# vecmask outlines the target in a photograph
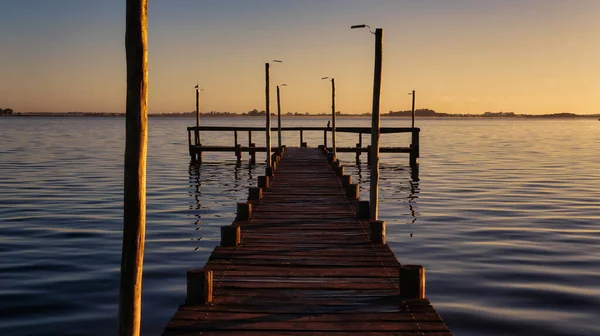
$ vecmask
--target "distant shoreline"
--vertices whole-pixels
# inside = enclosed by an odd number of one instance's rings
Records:
[[[596,119],[600,118],[600,114],[586,115],[581,115],[568,113],[564,113],[537,115],[524,115],[520,114],[508,115],[461,114],[434,113],[423,115],[415,114],[418,119],[427,118],[444,119],[448,118],[455,119],[477,119],[481,118],[490,119],[518,119],[523,118],[566,119]],[[11,115],[0,115],[0,117],[125,117],[124,113],[67,112],[64,113],[15,113]],[[229,113],[201,113],[200,118],[264,118],[264,114],[260,115],[253,115]],[[162,113],[160,114],[149,114],[149,118],[195,118],[195,113]],[[288,118],[320,118],[327,119],[332,116],[329,114],[297,114],[295,115],[285,114],[281,117]],[[371,114],[338,114],[337,117],[342,118],[370,118]],[[386,113],[381,115],[381,118],[411,118],[411,115],[402,115]],[[273,113],[271,117],[277,117]]]

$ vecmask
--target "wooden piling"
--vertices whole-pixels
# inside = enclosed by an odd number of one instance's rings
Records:
[[[375,244],[385,244],[386,242],[386,221],[376,220],[371,220],[369,224],[370,232],[370,238],[372,243]]]
[[[381,87],[383,48],[383,29],[377,28],[375,32],[375,58],[374,75],[373,98],[372,116],[371,139],[371,161],[370,184],[370,201],[371,219],[376,220],[378,219],[378,195],[379,173],[379,151],[380,129],[380,109]]]
[[[250,187],[249,190],[249,195],[248,200],[252,201],[253,200],[258,200],[262,199],[263,195],[263,191],[262,188],[258,187]]]
[[[335,103],[335,79],[331,77],[332,91],[332,151],[334,155],[335,157],[336,155],[336,124]]]
[[[251,165],[255,165],[256,163],[256,150],[254,149],[256,146],[256,144],[250,142],[249,147],[252,148],[249,152],[250,158],[250,163]]]
[[[400,296],[403,298],[412,298],[421,299],[425,298],[425,267],[418,265],[402,265],[399,271],[400,275]]]
[[[410,159],[409,157],[411,167],[414,167],[418,165],[418,159],[420,155],[419,132],[421,130],[413,128],[411,136],[410,155]]]
[[[345,188],[350,184],[352,183],[352,176],[350,175],[342,175],[342,187]]]
[[[280,88],[278,84],[277,87],[277,96],[278,124],[278,148],[281,148],[282,144],[281,122],[281,112],[280,93]]]
[[[369,201],[358,201],[356,209],[356,218],[359,219],[369,219],[370,217],[370,208]]]
[[[240,244],[241,236],[241,231],[239,225],[226,225],[221,227],[221,247],[235,247]]]
[[[197,146],[200,142],[200,136],[199,129],[198,129],[200,125],[199,114],[200,114],[199,109],[199,88],[197,84],[195,88],[196,108],[196,124],[195,139],[195,143]]]
[[[252,204],[250,203],[237,203],[237,211],[236,220],[248,220],[252,215]]]
[[[212,270],[198,269],[187,270],[187,282],[186,305],[197,305],[210,303],[213,299],[213,274]]]
[[[124,175],[124,215],[119,297],[119,313],[118,336],[136,336],[140,334],[142,281],[146,216],[146,167],[148,130],[148,66],[147,43],[147,0],[126,0],[126,27],[125,40],[127,77],[126,108],[126,129]]]
[[[349,184],[346,188],[346,198],[351,200],[355,200],[359,198],[359,185],[357,184]]]
[[[258,176],[258,187],[264,189],[268,189],[270,185],[270,180],[269,176]]]
[[[271,152],[271,138],[270,115],[270,65],[267,61],[265,64],[265,79],[266,83],[265,88],[266,107],[265,111],[266,119],[265,133],[266,143],[265,147],[266,155],[266,162],[267,166],[266,170],[268,177],[272,172],[269,159]]]
[[[303,130],[301,129],[299,133],[300,139],[300,147],[306,147],[304,146],[303,135]]]
[[[236,159],[238,163],[241,162],[242,159],[241,144],[236,144],[235,149],[236,147],[235,153]]]

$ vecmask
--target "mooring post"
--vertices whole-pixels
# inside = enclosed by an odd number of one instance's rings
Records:
[[[412,98],[412,110],[411,117],[412,121],[411,125],[413,125],[410,127],[414,129],[415,125],[415,90],[412,90],[412,94],[411,92]]]
[[[251,165],[255,165],[256,163],[256,149],[253,149],[257,146],[253,143],[251,143],[249,144],[250,150],[250,163]]]
[[[356,161],[359,161],[360,159],[362,147],[362,133],[359,132],[359,139],[358,137],[359,142],[356,145],[357,149],[356,156]]]
[[[370,217],[370,208],[369,201],[358,201],[356,211],[356,218],[359,219],[369,219]]]
[[[269,188],[270,186],[270,180],[269,176],[258,176],[258,187],[265,190]]]
[[[332,145],[333,155],[336,156],[336,122],[335,101],[335,79],[331,77],[332,91],[332,98],[331,96],[332,102]]]
[[[370,234],[370,239],[373,244],[385,244],[386,242],[386,221],[376,220],[372,220],[369,222]]]
[[[281,113],[280,94],[280,88],[278,84],[277,87],[277,99],[278,119],[278,148],[281,148],[282,144],[281,122]],[[281,85],[286,85],[284,84],[283,84]]]
[[[213,298],[213,273],[211,270],[201,269],[193,269],[187,271],[187,282],[186,305],[193,305],[206,304],[212,302]]]
[[[249,201],[258,200],[262,199],[263,195],[263,191],[262,188],[258,187],[250,187],[249,190],[249,194],[248,199]]]
[[[236,247],[240,244],[241,238],[241,231],[239,225],[226,225],[221,227],[221,247]]]
[[[357,184],[349,184],[346,188],[346,198],[350,199],[351,200],[357,200],[359,197],[359,185]]]
[[[327,143],[327,129],[325,129],[323,133],[324,140],[323,141],[323,145],[326,149]]]
[[[419,131],[421,130],[413,128],[412,131],[412,136],[410,148],[410,167],[414,167],[418,165],[418,159],[420,155],[419,135]]]
[[[235,148],[235,152],[236,158],[237,163],[240,163],[242,159],[241,144],[236,144]]]
[[[375,61],[374,74],[373,97],[372,119],[371,136],[371,160],[370,187],[370,200],[371,220],[378,220],[378,195],[379,173],[379,150],[380,128],[380,108],[381,88],[382,66],[383,40],[383,29],[377,27],[375,34]]]
[[[199,85],[197,84],[195,88],[196,108],[196,122],[195,139],[195,143],[197,146],[200,142],[199,123]]]
[[[252,204],[250,203],[237,203],[237,209],[236,220],[248,220],[252,215]]]
[[[266,62],[265,65],[265,83],[266,81],[265,89],[266,107],[265,111],[266,117],[266,151],[266,175],[271,177],[272,173],[270,157],[271,151],[271,137],[270,114],[270,63]]]
[[[367,165],[370,166],[372,165],[372,149],[371,151],[372,146],[371,145],[367,145]]]
[[[350,175],[342,175],[342,187],[345,188],[350,184],[352,183],[352,176]]]
[[[402,298],[415,298],[422,299],[426,297],[425,294],[426,283],[425,272],[425,267],[418,265],[402,265],[399,271],[400,283],[399,290],[400,288],[400,293],[399,293]]]
[[[125,38],[126,60],[126,128],[124,178],[124,214],[119,296],[119,311],[118,336],[136,336],[140,334],[141,311],[142,275],[145,237],[146,215],[146,171],[148,128],[148,61],[147,38],[147,0],[126,0],[126,29]]]
[[[188,141],[189,153],[192,163],[195,163],[196,161],[195,155],[195,151],[192,145],[191,134],[191,132],[188,128]]]
[[[241,144],[238,143],[238,132],[236,129],[234,132],[234,139],[235,155],[238,163],[241,162],[242,157],[241,150]]]
[[[303,147],[303,129],[300,129],[299,133],[300,139],[300,147]]]

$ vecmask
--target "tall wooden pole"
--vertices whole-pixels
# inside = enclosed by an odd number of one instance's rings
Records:
[[[126,56],[127,82],[126,111],[126,135],[124,177],[124,221],[119,300],[119,319],[118,336],[136,336],[140,335],[142,276],[145,234],[146,200],[146,176],[148,99],[147,36],[147,0],[126,0],[126,34],[125,38]]]
[[[281,151],[282,142],[281,123],[281,113],[280,94],[280,88],[278,84],[277,87],[277,98],[278,118],[278,147]]]
[[[199,128],[200,123],[199,122],[199,89],[197,85],[196,88],[196,127]],[[196,129],[195,136],[195,140],[196,138],[195,144],[198,145],[200,144],[199,134],[199,130],[200,129]]]
[[[415,90],[412,90],[412,128],[414,128],[415,124]]]
[[[265,86],[266,108],[265,110],[266,114],[266,176],[272,176],[271,161],[271,142],[270,109],[270,65],[267,61],[265,64],[265,80],[266,84]]]
[[[371,140],[371,156],[372,160],[371,164],[370,181],[370,202],[371,220],[378,220],[378,193],[379,171],[379,150],[380,128],[380,106],[381,86],[382,64],[383,42],[383,29],[377,27],[375,34],[375,55],[374,78],[373,94],[372,115]]]
[[[334,78],[331,79],[332,89],[332,142],[333,152],[334,158],[336,155],[336,123],[335,102],[335,82]]]

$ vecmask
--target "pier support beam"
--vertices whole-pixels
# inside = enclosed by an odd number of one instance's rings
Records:
[[[198,269],[187,270],[187,282],[186,305],[193,305],[206,304],[212,302],[213,298],[213,274],[212,270]]]
[[[404,298],[418,298],[420,299],[425,298],[425,267],[418,265],[402,265],[399,272],[400,282],[400,296]]]

